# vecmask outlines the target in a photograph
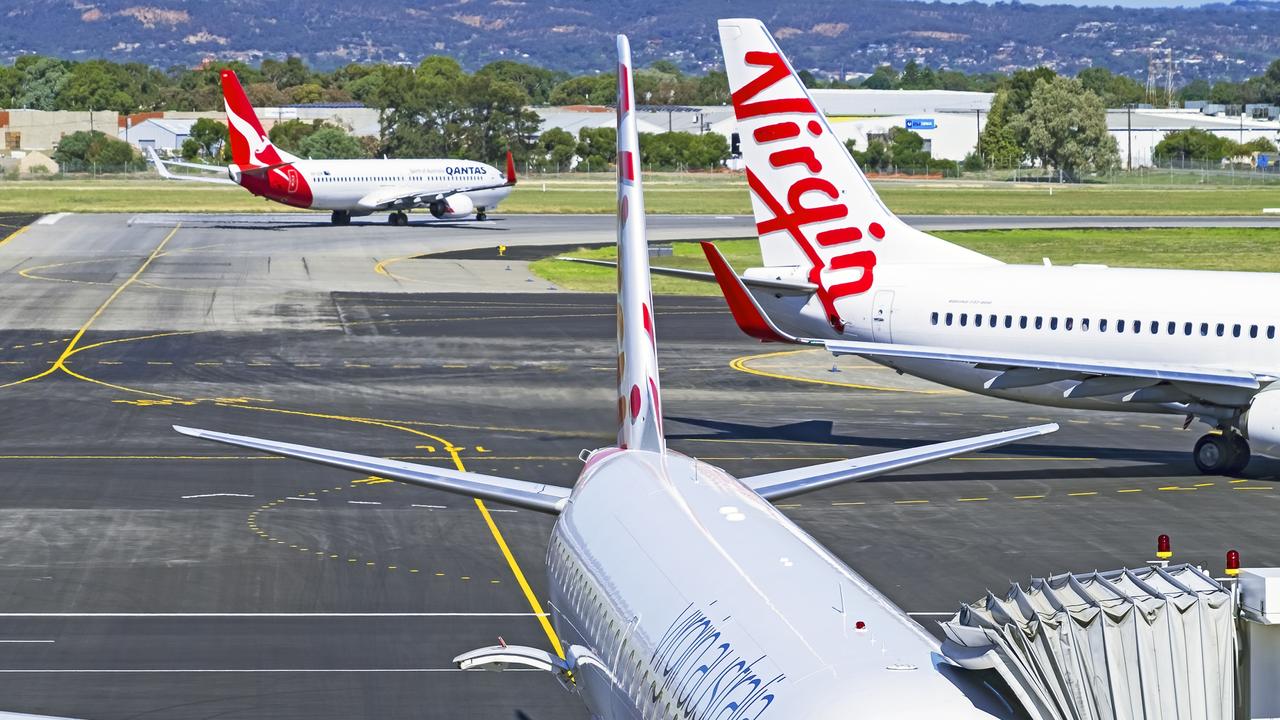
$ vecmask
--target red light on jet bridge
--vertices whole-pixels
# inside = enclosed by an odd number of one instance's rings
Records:
[[[1226,555],[1226,574],[1231,577],[1239,576],[1240,568],[1240,556],[1239,552],[1233,549],[1228,551]]]
[[[866,623],[860,620],[855,622],[855,630],[860,632],[866,630]]]
[[[1156,557],[1162,559],[1168,559],[1172,557],[1171,544],[1170,537],[1166,534],[1162,534],[1158,536],[1157,547]]]

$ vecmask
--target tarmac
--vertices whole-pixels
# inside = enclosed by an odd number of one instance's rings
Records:
[[[380,718],[586,718],[581,703],[541,672],[461,673],[449,661],[460,652],[499,641],[547,647],[543,560],[552,517],[204,443],[170,431],[176,423],[567,485],[580,469],[578,451],[612,443],[614,298],[552,289],[495,248],[606,242],[613,238],[611,217],[508,216],[480,223],[330,226],[271,217],[68,215],[0,241],[0,600],[0,710],[82,718]],[[780,505],[797,523],[929,628],[966,602],[1034,575],[1142,565],[1153,557],[1158,533],[1172,534],[1175,558],[1221,573],[1226,549],[1238,549],[1247,565],[1280,565],[1273,527],[1280,496],[1274,463],[1260,461],[1245,478],[1200,477],[1189,456],[1198,433],[1174,417],[1061,411],[957,393],[860,360],[755,343],[739,334],[718,298],[659,297],[655,300],[667,430],[672,448],[745,475],[1054,420],[1063,430],[1039,440],[796,498]],[[661,217],[650,219],[655,240],[741,237],[751,221]],[[435,254],[486,252],[492,259],[432,259]]]

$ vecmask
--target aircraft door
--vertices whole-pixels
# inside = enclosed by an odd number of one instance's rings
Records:
[[[891,325],[892,307],[894,295],[894,290],[882,290],[877,292],[873,300],[872,321],[872,340],[875,342],[892,343]]]

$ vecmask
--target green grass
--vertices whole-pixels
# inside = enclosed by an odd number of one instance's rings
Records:
[[[1121,267],[1150,267],[1207,270],[1232,270],[1280,272],[1280,229],[1226,228],[1167,229],[1008,230],[947,232],[937,234],[945,239],[1010,263],[1039,264],[1045,256],[1056,264],[1095,263]],[[611,268],[570,263],[550,258],[531,263],[532,272],[566,289],[590,292],[614,292],[616,282]],[[716,243],[737,271],[762,264],[758,244],[755,238],[720,241]],[[653,257],[653,265],[708,270],[703,254],[696,242],[673,243],[674,257]],[[654,276],[655,294],[718,295],[720,290],[713,284]],[[617,255],[613,246],[564,253],[569,256],[614,260]]]
[[[1280,207],[1280,188],[1261,186],[1054,185],[997,183],[961,180],[935,181],[885,181],[876,186],[890,208],[901,214],[1068,215],[1169,215],[1260,214],[1263,207]],[[240,188],[162,181],[149,174],[110,178],[66,177],[18,181],[0,180],[0,212],[30,213],[69,212],[289,212],[293,209],[252,196]],[[650,213],[750,214],[749,192],[741,175],[654,173],[646,177],[646,206]],[[611,173],[526,177],[501,207],[500,213],[613,213],[616,201]]]

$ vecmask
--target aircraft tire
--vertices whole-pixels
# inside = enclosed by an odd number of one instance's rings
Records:
[[[1237,460],[1238,446],[1232,439],[1232,432],[1204,434],[1197,442],[1193,452],[1193,458],[1198,469],[1202,474],[1217,475],[1227,474]]]
[[[350,224],[351,216],[348,211],[336,210],[331,213],[331,224],[337,226],[345,226]]]
[[[1227,474],[1232,475],[1237,475],[1243,472],[1251,461],[1251,451],[1248,441],[1240,435],[1236,433],[1231,433],[1231,441],[1233,445],[1233,457],[1230,464],[1227,469]]]
[[[482,221],[487,220],[487,213],[482,210],[476,214],[476,219]]]

